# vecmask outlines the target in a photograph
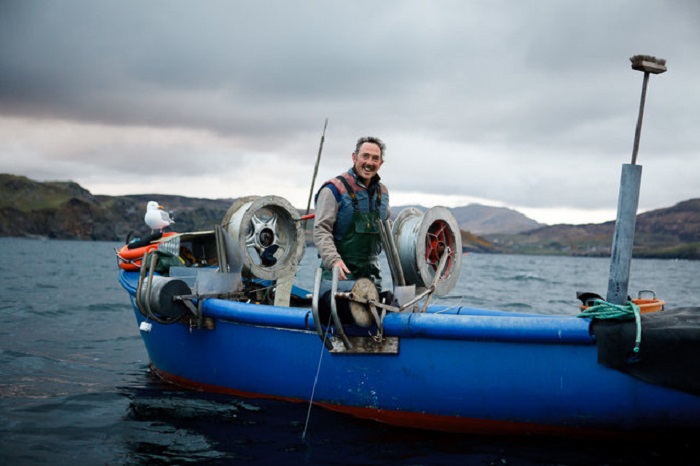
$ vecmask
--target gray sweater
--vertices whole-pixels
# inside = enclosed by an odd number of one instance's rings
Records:
[[[333,264],[338,261],[341,257],[336,248],[333,236],[333,229],[337,216],[339,205],[332,191],[329,187],[325,187],[320,190],[316,203],[316,207],[313,231],[313,241],[317,248],[322,261],[323,267],[330,270]],[[387,217],[390,217],[390,208],[387,211]]]

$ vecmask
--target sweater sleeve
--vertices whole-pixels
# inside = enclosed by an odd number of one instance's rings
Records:
[[[330,269],[335,262],[341,258],[336,248],[333,237],[333,229],[336,219],[338,211],[338,204],[333,193],[330,188],[326,187],[320,190],[316,203],[316,207],[313,231],[313,240],[318,250],[324,268]]]

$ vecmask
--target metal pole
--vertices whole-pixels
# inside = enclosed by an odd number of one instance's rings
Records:
[[[633,150],[632,159],[631,163],[634,165],[636,162],[639,147],[639,143],[641,134],[641,130],[643,118],[646,95],[649,77],[649,72],[645,72],[643,82],[638,118],[635,132],[635,136]]]
[[[304,221],[303,226],[304,230],[306,228],[306,224],[310,210],[311,202],[313,195],[315,182],[318,171],[319,166],[325,138],[325,134],[328,121],[326,117],[323,130],[319,145],[316,162],[314,168],[313,176],[305,214],[303,221]]]
[[[624,305],[628,300],[628,288],[633,246],[642,169],[641,165],[623,164],[618,203],[618,209],[612,248],[609,280],[606,301],[613,304]]]
[[[606,300],[611,303],[621,305],[628,302],[628,289],[637,213],[641,179],[642,167],[636,163],[639,146],[647,88],[650,73],[659,74],[666,71],[665,60],[645,55],[638,55],[630,58],[633,69],[644,72],[644,76],[632,156],[632,163],[623,165],[620,186],[617,216],[612,246],[610,270]]]

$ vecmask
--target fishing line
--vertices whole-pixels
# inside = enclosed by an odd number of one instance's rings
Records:
[[[458,302],[452,306],[451,306],[439,311],[436,311],[435,314],[438,314],[447,312],[451,310],[455,309],[460,306],[464,298],[464,296],[461,296]]]
[[[321,351],[315,376],[309,403],[304,429],[302,435],[302,441],[306,441],[306,434],[308,427],[313,400],[318,380],[319,375],[324,352],[324,348],[326,347],[326,339],[328,332],[324,332],[323,345],[321,345]],[[328,322],[326,328],[330,326],[331,317],[329,316]]]

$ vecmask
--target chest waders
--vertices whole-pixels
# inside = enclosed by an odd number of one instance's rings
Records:
[[[380,268],[378,255],[381,250],[381,238],[378,224],[380,220],[381,188],[377,187],[376,208],[372,209],[371,197],[369,200],[370,212],[361,212],[355,193],[344,178],[338,177],[344,184],[352,201],[354,211],[351,223],[346,233],[340,241],[336,243],[336,247],[344,262],[350,271],[347,276],[347,280],[356,280],[360,278],[369,278],[379,287],[381,283]],[[331,279],[331,271],[324,270],[323,278]]]

